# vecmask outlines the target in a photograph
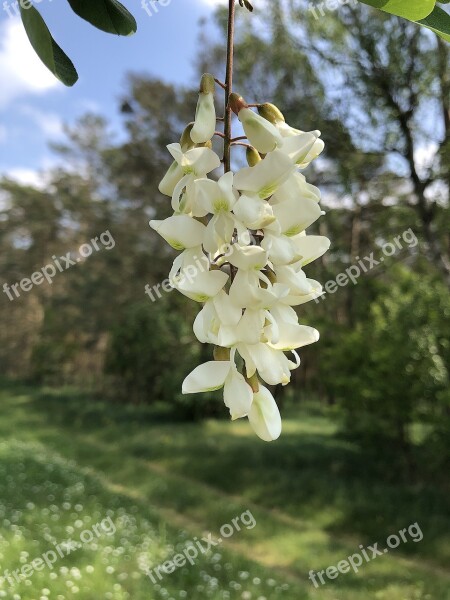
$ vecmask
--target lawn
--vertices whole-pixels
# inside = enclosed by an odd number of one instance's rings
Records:
[[[372,467],[359,449],[337,435],[332,413],[316,409],[289,409],[281,440],[269,445],[257,440],[244,422],[209,421],[199,424],[170,423],[141,408],[109,405],[70,390],[53,391],[3,384],[0,394],[0,579],[52,551],[66,549],[49,564],[37,563],[28,579],[1,583],[0,596],[14,600],[73,599],[150,600],[154,599],[341,600],[450,600],[450,510],[447,490],[418,478],[411,482],[389,476],[390,463],[387,459]],[[358,573],[342,574],[315,589],[308,577],[310,570],[321,571],[378,542],[383,549],[387,537],[417,522],[424,537],[420,542],[408,541],[361,566]],[[153,581],[145,574],[209,535],[215,540],[223,533],[222,542],[189,562]],[[84,542],[65,556],[68,539]]]

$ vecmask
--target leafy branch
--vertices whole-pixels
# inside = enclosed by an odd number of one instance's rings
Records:
[[[28,3],[28,7],[22,6],[26,3],[20,3],[20,10],[23,23],[29,39],[38,56],[51,72],[65,85],[72,86],[78,79],[77,71],[71,60],[53,38],[44,20],[37,9]],[[450,0],[390,0],[359,0],[360,2],[389,13],[417,23],[433,31],[446,41],[450,43],[450,15],[437,4],[449,4]],[[117,0],[67,0],[74,13],[99,29],[108,33],[125,36],[134,34],[137,29],[137,23],[132,14]],[[240,5],[251,11],[253,10],[253,0],[239,0]]]

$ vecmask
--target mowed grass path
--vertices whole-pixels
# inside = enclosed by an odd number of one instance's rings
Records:
[[[155,422],[145,410],[98,403],[80,394],[34,390],[19,386],[4,386],[0,394],[0,502],[0,578],[5,569],[12,571],[53,547],[53,541],[63,541],[109,516],[115,523],[116,533],[100,537],[57,563],[52,571],[45,569],[11,589],[4,583],[0,596],[16,600],[67,599],[143,600],[164,599],[322,600],[450,600],[450,507],[444,491],[424,484],[402,484],[387,477],[377,479],[356,447],[338,438],[331,419],[319,413],[303,412],[285,420],[283,437],[274,444],[265,444],[254,437],[245,422],[210,421],[200,424]],[[190,568],[180,568],[156,586],[144,575],[145,568],[163,562],[185,547],[186,541],[209,533],[218,538],[220,526],[250,509],[257,526],[237,532]],[[309,570],[319,571],[378,541],[383,549],[387,537],[418,521],[425,538],[417,544],[411,541],[361,567],[360,573],[342,575],[316,590],[308,579]]]

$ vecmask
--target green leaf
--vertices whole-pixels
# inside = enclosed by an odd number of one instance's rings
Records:
[[[31,44],[38,56],[46,66],[61,82],[67,86],[73,86],[78,79],[78,74],[71,60],[54,40],[43,18],[33,5],[28,8],[23,8],[20,3],[21,16],[24,27]]]
[[[135,33],[137,29],[137,23],[133,16],[121,3],[116,0],[68,0],[72,9],[76,14],[90,23],[99,29],[109,33],[127,36]]]
[[[430,15],[424,19],[417,21],[422,25],[430,29],[436,33],[441,37],[448,42],[450,42],[450,15],[441,8],[436,6]]]
[[[426,17],[432,12],[436,4],[436,0],[359,0],[362,2],[369,5],[384,11],[407,19],[413,21],[417,21]]]

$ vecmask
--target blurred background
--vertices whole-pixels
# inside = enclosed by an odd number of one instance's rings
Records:
[[[144,293],[166,279],[174,254],[148,226],[149,219],[171,214],[170,202],[156,188],[171,160],[164,146],[177,140],[194,113],[199,77],[205,71],[223,77],[226,15],[223,3],[204,0],[174,1],[161,4],[128,5],[138,18],[139,33],[131,39],[112,39],[71,18],[63,4],[40,3],[40,9],[79,67],[81,81],[70,91],[52,79],[24,43],[21,21],[5,9],[0,16],[0,265],[2,292],[0,322],[0,597],[19,599],[199,599],[448,600],[450,596],[450,388],[450,239],[449,216],[450,154],[450,47],[422,28],[352,2],[311,3],[300,0],[256,0],[253,16],[238,7],[235,88],[250,102],[275,102],[291,125],[304,130],[320,129],[327,149],[304,175],[322,190],[324,216],[314,231],[333,240],[330,252],[306,268],[307,276],[327,284],[324,298],[299,307],[300,321],[320,329],[321,341],[301,352],[302,363],[289,387],[274,390],[285,423],[281,439],[269,445],[256,439],[245,421],[230,423],[220,395],[181,396],[181,380],[198,363],[210,359],[211,349],[196,343],[191,327],[199,306],[174,292]],[[211,533],[249,509],[257,526],[238,532],[217,548],[155,584],[145,574],[146,568],[163,563],[192,538]],[[104,536],[12,587],[1,578],[45,552],[55,542],[69,538],[109,515],[117,526],[113,536]],[[416,522],[424,539],[405,543],[352,572],[315,587],[307,574],[330,566]],[[53,278],[27,287],[11,287],[50,264],[56,266]],[[77,253],[87,243],[92,252],[65,270],[64,255]],[[235,166],[242,164],[243,156],[235,152]]]

